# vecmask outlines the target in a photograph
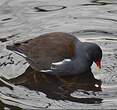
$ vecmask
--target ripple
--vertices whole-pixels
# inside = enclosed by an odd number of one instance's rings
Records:
[[[23,19],[20,19],[22,18],[15,15],[8,14],[6,15],[2,14],[0,17],[0,24],[3,26],[0,26],[0,31],[5,30],[9,28],[11,28],[11,26],[15,27],[19,26],[24,25],[24,23]]]
[[[110,10],[106,12],[109,12],[107,13],[117,14],[117,10]]]
[[[86,40],[95,41],[103,41],[101,42],[108,41],[113,42],[117,42],[117,38],[110,38],[104,37],[101,37],[97,38],[86,38]]]
[[[117,5],[117,3],[113,3],[105,1],[106,2],[96,0],[92,0],[94,1],[90,1],[93,3],[82,4],[82,6],[94,6],[92,5],[96,6],[94,5],[98,6],[109,5],[113,4],[111,5]]]
[[[56,11],[61,10],[66,8],[66,6],[54,5],[41,5],[43,6],[38,6],[34,7],[35,11],[38,12],[43,12]]]
[[[13,19],[11,18],[6,18],[4,19],[0,20],[2,21],[7,21]]]
[[[3,42],[1,43],[9,41],[10,39],[15,37],[16,38],[20,37],[19,34],[20,33],[16,34],[13,34],[8,36],[4,38],[0,38],[0,42]]]
[[[12,15],[8,14],[7,15],[1,14],[0,19],[0,23],[6,22],[12,20],[14,17]]]
[[[91,3],[86,3],[85,5],[85,3],[81,5],[84,6],[94,6],[92,5],[97,6],[112,5],[117,5],[117,4],[116,0],[109,0],[111,1],[107,0],[91,0]]]
[[[15,77],[23,73],[28,66],[28,65],[25,60],[26,59],[24,59],[21,57],[17,55],[6,50],[1,50],[0,55],[0,76],[2,76],[8,79],[11,78]]]
[[[112,21],[115,22],[117,22],[117,19],[107,18],[103,18],[95,17],[95,19],[99,19]]]
[[[85,17],[88,19],[93,18],[91,19],[95,19],[99,20],[97,19],[104,20],[110,21],[117,22],[117,19],[109,18],[97,17]]]
[[[80,34],[85,35],[83,34],[88,35],[95,35],[99,34],[108,35],[113,35],[113,33],[111,32],[106,31],[102,30],[97,30],[93,29],[95,30],[91,29],[87,29],[85,30],[81,30],[77,32],[73,32],[72,34]]]
[[[98,5],[111,5],[109,4],[117,5],[117,2],[114,0],[109,0],[111,1],[107,0],[109,1],[105,0],[93,0],[90,2],[95,3]]]
[[[7,38],[0,38],[0,41],[3,42],[7,42],[8,41]]]
[[[117,41],[117,38],[101,38],[101,40],[113,41]]]

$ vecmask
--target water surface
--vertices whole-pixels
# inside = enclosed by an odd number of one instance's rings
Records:
[[[7,108],[16,109],[15,107],[19,108],[28,109],[50,108],[60,109],[75,108],[84,109],[88,108],[97,109],[116,109],[117,107],[117,61],[117,1],[115,0],[62,0],[4,0],[0,0],[0,77],[0,108]],[[99,74],[96,70],[95,65],[92,66],[92,70],[96,79],[101,79],[102,83],[101,88],[95,89],[94,85],[90,86],[78,86],[80,88],[75,88],[77,86],[72,86],[73,88],[68,90],[67,94],[70,94],[72,97],[63,97],[66,96],[65,91],[58,89],[58,84],[61,88],[61,83],[57,82],[55,85],[51,86],[56,79],[57,78],[51,79],[48,75],[50,83],[44,79],[41,84],[42,84],[38,90],[34,88],[37,88],[33,79],[35,71],[30,68],[28,63],[20,56],[6,49],[6,45],[12,44],[16,42],[23,41],[33,38],[45,33],[50,32],[54,32],[56,31],[67,32],[72,34],[78,37],[81,41],[85,41],[94,42],[101,46],[103,53],[102,68]],[[52,90],[57,92],[56,94],[51,94]],[[62,96],[58,95],[58,92],[63,93]],[[41,76],[37,75],[37,77],[43,77]],[[88,88],[90,91],[85,90]],[[90,88],[94,87],[93,90]],[[40,83],[37,83],[38,86]],[[48,86],[44,86],[48,84]]]

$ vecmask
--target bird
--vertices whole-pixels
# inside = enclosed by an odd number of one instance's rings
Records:
[[[9,50],[13,51],[18,54],[25,58],[30,65],[33,69],[44,74],[54,75],[61,76],[68,76],[84,74],[84,75],[90,73],[91,71],[91,67],[94,61],[99,69],[100,67],[101,69],[102,51],[102,50],[100,46],[95,43],[89,42],[83,42],[78,39],[79,38],[71,34],[63,32],[52,32],[50,33],[46,33],[39,36],[35,38],[20,42],[15,43],[11,45],[7,45],[6,48]]]

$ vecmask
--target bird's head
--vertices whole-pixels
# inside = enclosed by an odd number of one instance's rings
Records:
[[[96,48],[97,51],[94,52],[94,56],[93,60],[96,64],[99,69],[101,69],[101,65],[102,55],[102,51],[100,47]]]
[[[86,41],[86,51],[87,51],[90,62],[93,62],[91,63],[95,62],[98,68],[101,69],[101,65],[102,55],[102,50],[97,44],[93,43],[87,43]]]

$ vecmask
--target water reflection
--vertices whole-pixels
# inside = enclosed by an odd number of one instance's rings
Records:
[[[17,85],[21,85],[26,87],[32,90],[34,90],[42,92],[46,94],[48,98],[54,99],[57,100],[68,100],[73,102],[84,103],[90,104],[95,103],[101,103],[102,101],[102,99],[100,98],[76,98],[71,96],[70,94],[79,89],[85,90],[84,94],[88,94],[89,93],[85,91],[95,91],[93,92],[101,91],[101,84],[102,84],[101,80],[98,80],[94,78],[93,73],[85,74],[87,75],[71,76],[63,76],[61,77],[48,75],[43,73],[40,73],[34,70],[30,67],[28,67],[24,74],[20,75],[19,77],[8,80],[9,82],[14,84]]]

